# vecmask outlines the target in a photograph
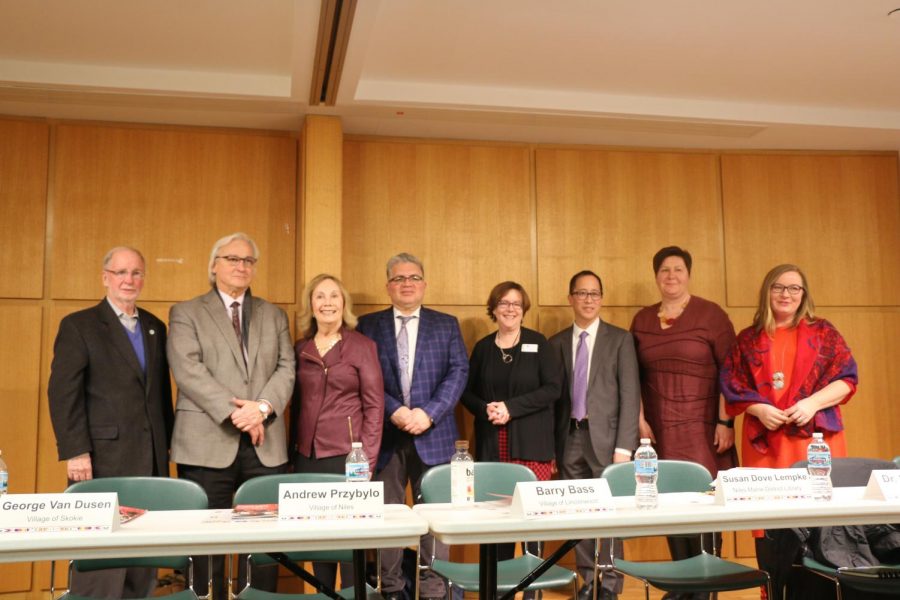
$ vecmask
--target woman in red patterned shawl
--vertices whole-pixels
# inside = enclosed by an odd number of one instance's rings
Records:
[[[835,457],[847,456],[847,451],[839,405],[848,401],[855,392],[858,380],[857,366],[844,339],[830,322],[815,317],[814,306],[805,275],[797,265],[784,264],[773,268],[766,276],[760,291],[759,304],[752,326],[740,332],[736,343],[721,372],[721,386],[730,415],[745,413],[742,444],[742,464],[751,467],[783,468],[806,459],[806,449],[814,431],[822,432]]]

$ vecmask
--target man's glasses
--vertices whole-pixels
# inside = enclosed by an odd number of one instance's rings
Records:
[[[144,271],[139,270],[129,271],[124,269],[120,270],[115,270],[104,269],[105,272],[108,273],[116,278],[122,279],[126,277],[130,274],[133,279],[143,279],[145,275]]]
[[[411,283],[416,284],[420,283],[424,281],[424,277],[420,275],[413,275],[405,276],[400,275],[392,277],[387,281],[390,283],[396,285],[401,285],[408,282]]]
[[[235,267],[242,263],[247,267],[250,268],[252,267],[258,262],[256,258],[252,257],[242,257],[231,255],[225,256],[216,256],[217,259],[221,259],[227,262],[230,266]]]
[[[583,301],[589,298],[595,301],[599,301],[602,297],[602,293],[597,290],[576,290],[571,292],[571,295],[579,300]]]

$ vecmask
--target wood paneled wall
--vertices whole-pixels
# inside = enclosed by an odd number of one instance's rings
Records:
[[[895,153],[738,153],[661,151],[344,137],[338,119],[318,116],[296,134],[0,119],[0,210],[9,217],[0,221],[5,251],[0,256],[0,380],[6,418],[0,424],[0,448],[11,468],[13,492],[60,491],[65,484],[47,414],[46,384],[58,320],[102,298],[99,260],[113,244],[137,245],[149,260],[143,306],[165,319],[171,304],[205,291],[208,251],[216,237],[243,229],[259,242],[263,256],[253,289],[296,315],[305,278],[323,270],[337,271],[353,293],[359,314],[385,305],[384,263],[395,252],[410,251],[426,261],[427,304],[458,316],[468,346],[494,329],[483,309],[490,287],[507,278],[524,283],[534,304],[525,322],[549,335],[572,322],[565,298],[568,279],[574,271],[589,267],[602,274],[607,291],[603,318],[626,328],[638,308],[658,300],[649,261],[659,246],[682,244],[694,253],[693,292],[722,303],[739,329],[749,324],[762,274],[777,262],[797,262],[807,269],[820,314],[834,322],[847,338],[861,367],[860,392],[844,410],[852,453],[889,458],[900,452],[900,408],[889,400],[900,385],[900,286],[895,277],[900,259],[900,203]],[[47,582],[46,565],[0,565],[0,594],[37,599]],[[632,556],[657,556],[659,546],[640,545]],[[464,431],[471,437],[471,420],[459,411]]]

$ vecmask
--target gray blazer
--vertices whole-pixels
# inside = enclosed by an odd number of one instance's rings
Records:
[[[286,312],[265,300],[248,295],[250,301],[245,303],[244,316],[248,358],[245,366],[228,312],[216,290],[212,290],[206,294],[173,306],[170,311],[167,356],[177,387],[177,399],[171,458],[174,463],[217,468],[228,467],[236,459],[241,433],[231,422],[230,417],[235,407],[231,402],[232,398],[267,400],[275,411],[267,422],[264,443],[255,449],[262,464],[271,467],[287,463],[286,432],[283,414],[290,401],[295,377],[295,360]]]
[[[640,408],[640,390],[638,366],[632,335],[628,331],[606,323],[601,320],[595,341],[588,378],[587,405],[587,415],[592,446],[599,462],[604,466],[611,463],[615,447],[635,451],[638,441],[638,423]],[[574,330],[571,326],[554,335],[549,341],[561,354],[564,366],[564,376],[561,397],[557,405],[556,418],[556,432],[557,458],[562,460],[569,431],[571,416],[571,378],[573,370],[572,335]]]

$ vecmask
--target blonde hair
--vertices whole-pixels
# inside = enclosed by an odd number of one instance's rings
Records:
[[[298,318],[298,328],[302,339],[312,338],[318,330],[318,324],[314,317],[312,307],[312,294],[318,285],[327,280],[333,281],[341,291],[344,303],[342,315],[342,325],[348,329],[355,329],[357,322],[357,318],[352,312],[352,300],[350,294],[339,279],[329,274],[322,273],[312,278],[306,285],[302,294],[302,312]]]
[[[770,337],[774,337],[776,326],[775,320],[771,306],[771,287],[784,273],[795,272],[800,275],[803,285],[803,296],[799,307],[793,318],[791,326],[796,327],[803,318],[809,323],[815,322],[815,306],[810,291],[806,275],[799,266],[792,264],[782,264],[773,268],[766,274],[759,292],[759,303],[753,321],[753,326],[757,333],[765,330]]]

